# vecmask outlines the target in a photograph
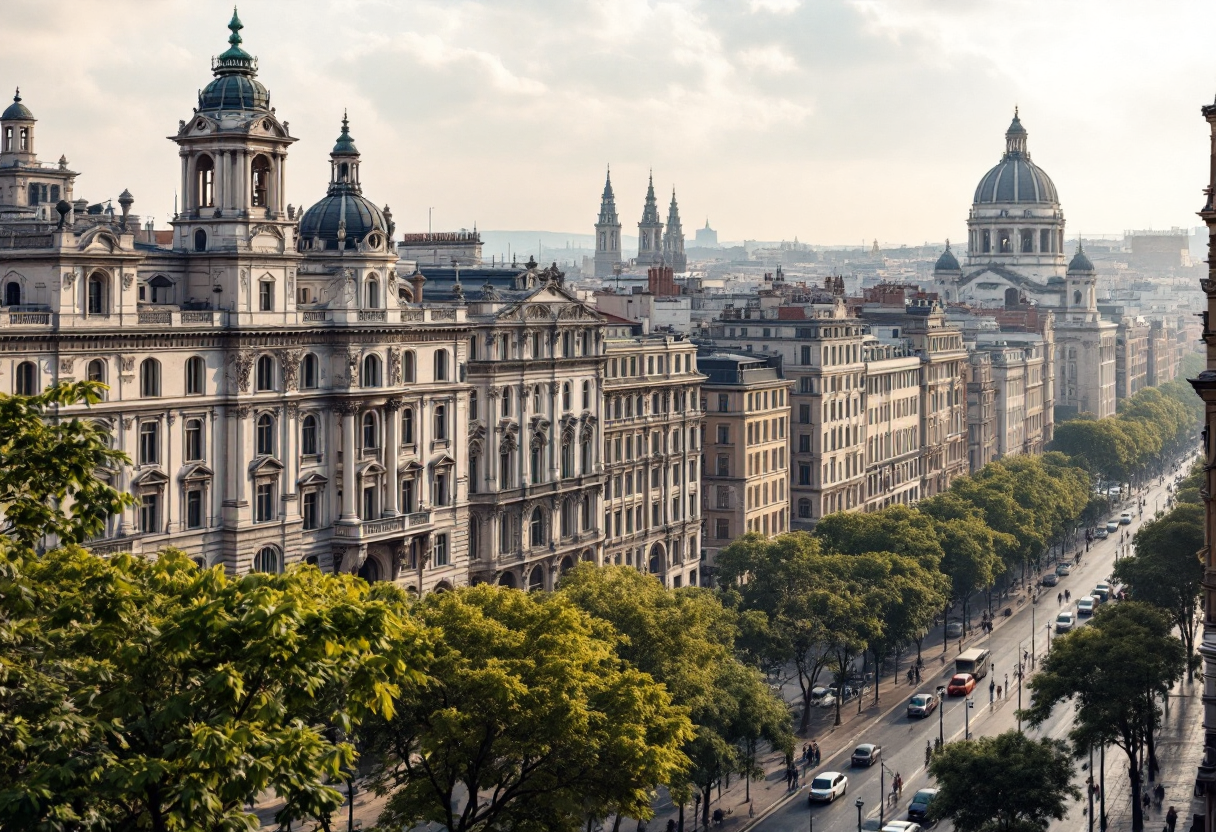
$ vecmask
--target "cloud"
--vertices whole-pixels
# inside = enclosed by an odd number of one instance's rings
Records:
[[[998,159],[1012,106],[1020,103],[1033,155],[1058,185],[1072,228],[1104,230],[1189,224],[1206,181],[1207,133],[1196,109],[1216,92],[1203,35],[1216,24],[1216,6],[1169,0],[1148,5],[1128,0],[825,0],[813,4],[781,0],[296,0],[243,6],[245,46],[256,55],[279,115],[300,139],[290,153],[288,193],[294,204],[309,204],[324,194],[328,154],[345,107],[362,154],[365,191],[379,203],[389,202],[402,229],[422,227],[434,205],[436,227],[531,228],[587,232],[594,220],[605,162],[612,162],[622,220],[636,223],[650,167],[664,188],[677,185],[686,220],[709,214],[725,238],[918,241],[960,237],[976,180]],[[166,138],[191,111],[197,90],[210,81],[209,58],[224,49],[231,6],[218,0],[110,0],[104,6],[85,0],[7,0],[0,82],[20,87],[39,120],[38,149],[45,161],[65,154],[81,175],[77,193],[95,202],[127,188],[137,196],[136,211],[166,222],[180,178],[176,148]]]

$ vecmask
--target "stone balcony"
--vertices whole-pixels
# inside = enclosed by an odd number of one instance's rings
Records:
[[[431,514],[428,510],[399,516],[354,522],[340,522],[334,526],[334,535],[336,539],[366,542],[379,542],[431,524]]]

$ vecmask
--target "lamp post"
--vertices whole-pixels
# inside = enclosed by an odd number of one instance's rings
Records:
[[[1036,629],[1035,614],[1037,603],[1037,594],[1032,600],[1032,617],[1031,640],[1030,662],[1032,667],[1034,666],[1035,648],[1035,631]]]
[[[937,686],[939,718],[939,744],[944,747],[944,698],[945,688],[942,686]]]
[[[1045,627],[1047,634],[1047,653],[1050,653],[1051,645],[1051,637],[1052,627],[1049,622]]]
[[[885,805],[886,801],[885,796],[885,776],[886,766],[880,759],[880,828],[885,825]]]
[[[858,817],[857,828],[858,832],[862,832],[862,812],[864,804],[863,800],[859,798],[855,802],[858,812]]]
[[[970,711],[974,706],[974,697],[968,697],[965,701],[965,739],[970,740],[969,721],[969,715]]]
[[[1023,664],[1019,661],[1015,675],[1018,683],[1018,690],[1017,694],[1018,698],[1018,732],[1022,733],[1022,721],[1020,716],[1022,708],[1022,688]]]

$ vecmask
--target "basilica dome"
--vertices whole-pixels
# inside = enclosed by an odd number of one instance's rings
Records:
[[[974,204],[1058,204],[1059,200],[1054,183],[1043,170],[1031,162],[1026,146],[1027,133],[1015,110],[1015,116],[1006,134],[1007,148],[999,163],[984,175],[975,191]]]

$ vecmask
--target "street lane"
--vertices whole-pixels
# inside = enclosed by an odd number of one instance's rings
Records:
[[[1044,587],[1038,604],[1012,602],[996,609],[998,617],[1005,606],[1012,606],[1014,611],[990,636],[967,643],[964,648],[983,647],[990,649],[995,670],[976,687],[970,721],[972,736],[997,734],[1017,727],[1016,715],[1018,688],[1014,673],[1019,655],[1030,648],[1033,625],[1035,650],[1040,657],[1047,651],[1047,629],[1061,609],[1076,610],[1076,601],[1111,574],[1119,542],[1118,532],[1107,539],[1096,541],[1077,567],[1055,587]],[[754,827],[765,832],[792,832],[810,829],[812,816],[814,832],[851,832],[857,828],[857,798],[864,800],[863,817],[879,817],[881,804],[879,765],[864,769],[849,769],[852,744],[807,773],[798,796]],[[888,687],[883,692],[880,712],[887,714],[859,733],[856,741],[881,744],[886,767],[885,788],[889,795],[893,773],[901,772],[904,782],[903,796],[895,810],[884,810],[884,820],[906,819],[906,808],[916,790],[930,785],[924,766],[925,745],[939,735],[938,713],[926,719],[909,720],[904,705],[913,692],[930,690],[949,681],[958,651],[956,643],[945,655],[928,656],[921,686],[905,688],[897,699]],[[815,772],[841,770],[849,779],[848,795],[829,805],[818,805],[808,810],[806,793]],[[962,738],[965,728],[965,703],[961,697],[944,699],[941,722],[946,741]],[[1071,725],[1071,709],[1059,706],[1050,720],[1037,730],[1027,730],[1028,735],[1063,738]],[[1145,519],[1150,519],[1156,498],[1164,508],[1166,490],[1165,485],[1147,490]],[[1013,687],[1001,701],[989,705],[989,680],[1005,687],[1005,673]],[[1066,824],[1075,827],[1081,817],[1081,804],[1071,810]],[[1126,527],[1128,541],[1143,521],[1135,511],[1132,524]],[[1053,602],[1067,588],[1072,602],[1060,606]],[[1028,691],[1023,691],[1023,705],[1028,703]],[[1112,512],[1117,518],[1122,506]]]

